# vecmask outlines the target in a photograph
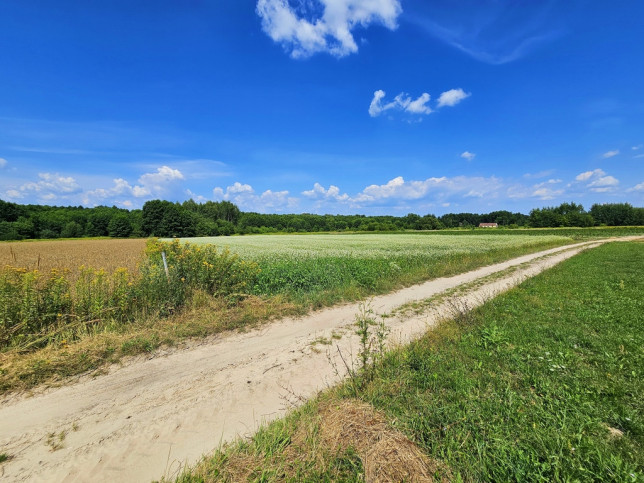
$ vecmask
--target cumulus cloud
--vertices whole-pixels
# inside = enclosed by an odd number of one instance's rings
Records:
[[[424,180],[416,180],[406,181],[403,177],[399,176],[382,185],[369,185],[363,191],[351,199],[356,202],[377,202],[388,199],[407,200],[418,200],[430,196],[438,199],[455,195],[466,197],[496,197],[503,184],[498,178],[492,177],[488,178],[459,176],[451,178],[445,177],[431,177]]]
[[[327,190],[320,184],[316,182],[312,190],[301,192],[305,197],[313,199],[332,199],[336,201],[348,201],[350,197],[345,193],[341,194],[340,190],[337,186],[331,185]]]
[[[371,24],[379,24],[393,30],[397,27],[396,21],[402,10],[399,0],[312,0],[292,2],[285,0],[258,0],[255,12],[261,17],[263,31],[274,41],[281,44],[295,58],[306,58],[316,53],[325,52],[337,57],[342,57],[358,51],[358,47],[352,31],[358,27],[366,28]]]
[[[8,165],[8,161],[6,159],[2,158],[0,158],[0,169],[4,168],[5,167]]]
[[[606,159],[616,156],[621,153],[620,152],[619,149],[615,149],[617,150],[613,150],[605,152],[602,156],[605,160]]]
[[[471,95],[470,93],[467,93],[460,88],[456,89],[453,89],[443,92],[440,96],[438,100],[438,108],[446,106],[452,107],[459,103]]]
[[[405,111],[416,114],[428,114],[432,112],[432,111],[427,105],[430,99],[430,95],[427,93],[423,93],[420,97],[415,100],[408,102],[405,106]]]
[[[368,111],[371,117],[376,117],[385,111],[394,110],[405,112],[416,115],[430,114],[433,110],[427,105],[431,98],[428,93],[423,93],[417,98],[413,100],[407,93],[399,93],[391,102],[384,104],[382,102],[386,94],[383,90],[378,90],[374,92],[374,96],[370,104]]]
[[[476,154],[468,151],[464,151],[460,156],[468,161],[472,161],[475,158]]]
[[[281,191],[274,191],[269,189],[258,195],[250,184],[235,183],[224,190],[222,187],[214,187],[213,192],[215,199],[230,201],[239,206],[242,210],[262,212],[263,213],[275,211],[284,211],[288,209],[294,209],[297,205],[297,199],[293,197],[289,196],[289,192],[285,190]]]
[[[619,180],[612,176],[608,175],[601,169],[595,169],[595,170],[584,172],[576,176],[575,180],[578,182],[589,182],[584,186],[594,192],[599,193],[614,191],[619,184]]]
[[[133,198],[140,199],[163,198],[173,193],[177,194],[179,185],[185,178],[181,171],[165,166],[157,168],[156,172],[145,173],[139,177],[138,184],[133,185],[123,178],[117,178],[112,180],[114,186],[107,188],[99,188],[85,192],[82,197],[83,203],[89,205],[94,205],[103,203],[107,201],[124,206],[133,206],[132,201],[125,198]]]
[[[16,189],[11,189],[6,192],[7,196],[12,199],[22,199],[29,196],[33,196],[42,201],[52,202],[58,199],[64,199],[83,190],[73,177],[67,177],[59,174],[45,173],[38,173],[39,180],[35,182],[29,182],[22,185]]]
[[[592,190],[590,191],[599,192],[604,192],[611,191],[620,183],[617,179],[612,176],[605,176],[594,180],[586,186]]]

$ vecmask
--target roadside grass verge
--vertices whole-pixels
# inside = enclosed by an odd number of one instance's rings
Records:
[[[343,285],[322,277],[325,264],[319,263],[312,279],[316,281],[316,273],[328,284],[316,283],[301,292],[284,281],[285,292],[270,294],[253,294],[258,267],[234,254],[208,246],[185,246],[176,241],[162,246],[152,240],[147,250],[148,257],[135,275],[120,269],[112,275],[101,270],[83,269],[84,276],[71,283],[60,271],[48,274],[20,269],[7,269],[0,278],[0,379],[0,394],[30,388],[45,382],[57,383],[67,377],[81,374],[138,354],[148,354],[164,346],[174,346],[187,339],[204,337],[235,329],[246,328],[279,317],[304,314],[313,309],[344,301],[354,301],[428,279],[455,274],[495,262],[570,242],[564,237],[556,239],[534,240],[517,247],[506,241],[504,248],[460,255],[438,256],[420,268],[421,272],[410,270],[395,270],[391,277],[381,271],[368,268],[371,283],[361,285],[351,281]],[[163,246],[167,252],[170,271],[169,279],[164,273],[160,252]]]
[[[644,242],[607,244],[580,254],[473,311],[443,323],[411,345],[390,352],[357,383],[352,381],[326,392],[280,420],[264,427],[250,439],[223,447],[178,478],[178,482],[233,481],[310,481],[327,480],[364,481],[364,476],[401,461],[413,461],[415,466],[403,466],[397,480],[420,478],[422,472],[439,481],[641,481],[644,477],[644,282]],[[394,433],[405,448],[417,448],[422,452],[384,458],[362,450],[365,436],[372,446]],[[378,434],[362,435],[372,427]]]

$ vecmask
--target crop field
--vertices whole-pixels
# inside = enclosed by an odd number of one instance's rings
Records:
[[[6,242],[0,243],[0,268],[8,266],[28,270],[36,270],[47,273],[53,269],[61,271],[68,270],[71,278],[76,278],[81,266],[104,270],[109,273],[113,272],[118,268],[126,268],[132,273],[136,272],[138,264],[141,260],[145,246],[145,239],[99,239],[97,240],[66,240],[22,242]]]
[[[272,260],[337,257],[370,259],[389,258],[406,258],[439,256],[460,253],[480,253],[492,250],[528,246],[545,243],[567,241],[567,237],[549,234],[537,237],[518,233],[513,236],[499,236],[495,234],[478,234],[464,236],[456,234],[437,236],[421,233],[399,234],[334,234],[304,235],[262,235],[239,237],[206,237],[183,239],[193,244],[209,244],[228,249],[244,258],[251,259],[258,262]]]
[[[400,234],[363,234],[263,235],[243,237],[214,237],[182,239],[190,244],[213,245],[221,249],[226,249],[246,260],[256,262],[261,270],[254,285],[254,293],[268,295],[280,293],[300,294],[331,290],[342,287],[381,292],[395,287],[445,275],[461,269],[465,269],[528,251],[570,243],[571,238],[549,234],[537,237],[529,235],[500,236],[493,234],[483,234],[479,233],[465,236],[457,234],[435,236],[420,233]]]

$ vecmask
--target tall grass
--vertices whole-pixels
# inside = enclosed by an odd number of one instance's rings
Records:
[[[55,340],[69,341],[112,324],[123,324],[149,314],[167,315],[184,305],[196,290],[234,300],[248,293],[254,282],[259,269],[255,263],[241,260],[238,256],[212,246],[196,246],[174,242],[169,243],[153,240],[148,243],[145,257],[135,274],[126,268],[118,268],[113,273],[82,266],[73,281],[69,276],[69,271],[52,270],[47,273],[22,268],[6,267],[0,271],[0,349],[12,348],[26,350],[42,347]],[[162,252],[166,252],[169,268],[167,276],[160,258]]]

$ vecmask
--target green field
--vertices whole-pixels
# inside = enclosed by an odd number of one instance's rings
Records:
[[[253,293],[264,295],[287,294],[291,296],[318,299],[326,296],[333,302],[342,299],[356,299],[355,294],[368,295],[372,293],[381,293],[398,287],[457,272],[528,252],[569,243],[571,238],[548,234],[537,236],[515,233],[511,237],[478,232],[474,234],[433,235],[424,233],[386,234],[344,234],[266,235],[239,237],[215,237],[183,239],[190,244],[213,245],[239,255],[242,259],[257,262],[261,270],[253,284]]]
[[[372,427],[401,432],[411,446],[420,448],[430,474],[448,481],[606,481],[635,482],[644,480],[644,322],[644,243],[611,243],[583,253],[534,278],[471,313],[445,323],[408,347],[391,352],[367,374],[371,376],[331,390],[288,416],[260,430],[251,440],[239,442],[219,451],[178,479],[182,482],[231,481],[363,481],[372,464],[390,468],[398,459],[367,459],[362,443]],[[351,409],[350,427],[361,428],[356,434],[333,427]],[[325,435],[335,430],[347,436],[335,447]]]

